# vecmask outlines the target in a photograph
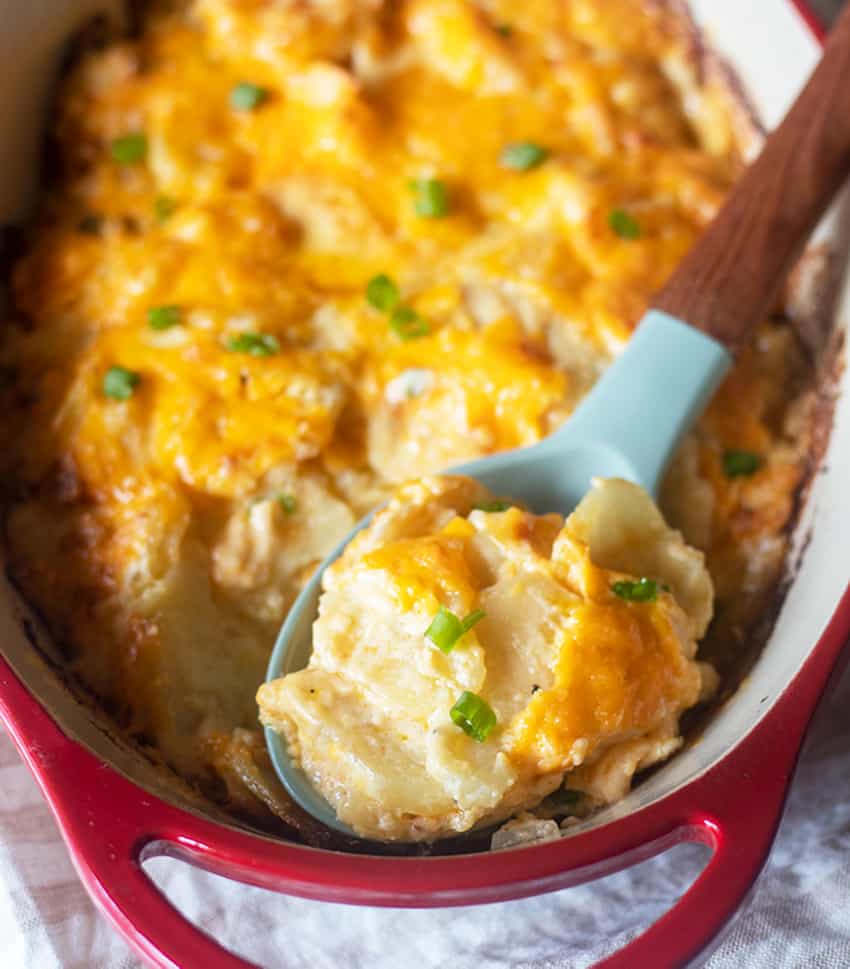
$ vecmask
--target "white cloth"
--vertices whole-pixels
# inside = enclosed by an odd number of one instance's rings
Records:
[[[689,844],[601,882],[532,899],[470,908],[427,910],[395,910],[341,906],[293,899],[229,882],[165,858],[152,861],[146,868],[178,907],[219,939],[268,969],[445,969],[577,969],[617,948],[663,913],[689,885],[707,859],[707,850]],[[821,708],[802,759],[776,845],[753,902],[707,964],[709,969],[848,969],[850,963],[850,681],[850,674]],[[0,732],[0,968],[5,969],[139,969],[141,963],[94,908],[76,877],[52,817],[6,735]]]

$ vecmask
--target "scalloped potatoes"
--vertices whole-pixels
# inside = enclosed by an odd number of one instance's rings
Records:
[[[254,696],[279,624],[314,564],[399,483],[474,457],[538,441],[561,423],[622,346],[649,299],[712,216],[740,167],[740,113],[699,56],[679,5],[628,0],[378,0],[286,3],[269,0],[175,0],[147,7],[139,34],[82,55],[59,87],[51,144],[53,172],[14,266],[0,352],[5,523],[11,574],[65,648],[69,668],[149,750],[221,801],[261,817],[266,809],[234,778],[255,776],[244,732],[258,728]],[[703,648],[728,668],[778,574],[806,446],[800,363],[788,325],[767,323],[670,469],[662,503],[667,519],[703,552],[716,589],[716,616]],[[368,282],[380,274],[391,278],[413,329],[367,299]],[[592,781],[603,801],[622,788],[624,756],[603,777],[601,752]],[[749,476],[728,477],[723,462],[728,449],[748,449],[761,463]],[[615,744],[634,765],[654,756],[648,739]],[[636,574],[672,565],[661,553],[657,559],[622,562]],[[682,580],[674,598],[688,614],[693,590]],[[109,391],[108,375],[120,376],[118,396]]]
[[[678,715],[708,693],[715,680],[713,672],[695,661],[696,641],[704,633],[712,612],[712,585],[701,553],[686,546],[680,534],[667,527],[651,500],[638,486],[619,480],[599,481],[566,522],[557,514],[537,516],[516,507],[493,506],[493,496],[470,478],[431,478],[404,486],[325,573],[309,667],[260,687],[258,698],[263,723],[283,731],[300,764],[342,819],[363,836],[380,839],[432,840],[532,808],[566,779],[573,789],[586,789],[598,803],[625,794],[634,771],[667,756],[679,745]],[[651,591],[641,602],[622,598],[638,575]],[[467,709],[484,716],[482,730],[461,715]],[[449,632],[460,616],[472,618]]]

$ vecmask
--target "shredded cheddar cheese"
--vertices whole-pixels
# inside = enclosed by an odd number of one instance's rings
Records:
[[[537,516],[515,506],[498,515],[479,512],[474,505],[493,498],[479,484],[466,478],[429,478],[403,486],[325,573],[309,666],[259,687],[258,698],[263,722],[285,734],[289,748],[317,787],[358,834],[384,840],[431,840],[532,809],[563,781],[591,793],[597,785],[596,762],[639,739],[645,742],[644,765],[664,758],[679,742],[678,717],[712,689],[714,673],[695,661],[696,643],[711,617],[713,592],[702,553],[687,547],[637,485],[617,480],[598,481],[567,520],[556,514]],[[625,577],[625,561],[649,568],[665,588],[652,602],[626,603],[612,591]],[[631,770],[621,767],[620,794],[629,785]],[[460,616],[474,617],[465,631]],[[639,547],[639,563],[628,547]],[[577,767],[587,776],[573,780]]]
[[[590,602],[571,609],[563,640],[559,645],[554,687],[537,693],[514,724],[516,752],[550,769],[561,767],[575,757],[575,766],[593,754],[612,735],[643,736],[654,726],[697,702],[701,691],[700,673],[681,653],[679,638],[663,605],[627,605]]]
[[[624,344],[653,295],[713,216],[742,165],[741,116],[721,84],[698,66],[690,26],[675,6],[638,0],[304,0],[181,0],[152,7],[138,36],[83,54],[62,82],[53,123],[54,170],[11,273],[11,299],[0,352],[3,447],[10,567],[20,586],[64,643],[73,669],[168,764],[243,810],[250,801],[225,753],[235,729],[256,729],[255,693],[280,621],[316,563],[397,484],[497,450],[536,443],[561,424]],[[669,521],[705,552],[718,594],[717,643],[746,628],[778,572],[785,546],[783,531],[802,471],[803,429],[786,397],[802,371],[787,324],[767,323],[672,466],[662,500]],[[610,650],[668,655],[664,623],[646,625],[594,593],[583,620],[601,630],[597,651],[563,665],[561,690],[593,672]],[[464,525],[450,524],[417,559],[437,600],[441,570],[463,560]],[[541,694],[522,743],[564,744],[574,728],[554,723]],[[491,517],[493,534],[519,528],[537,554],[551,540],[552,523],[527,524],[512,511]],[[379,567],[410,602],[422,591],[398,548]],[[731,479],[723,474],[723,453],[732,447],[754,450],[762,460],[756,473]],[[399,303],[383,311],[366,299],[369,281],[382,274],[397,286]],[[472,610],[476,562],[457,587],[457,615]],[[638,724],[624,684],[610,705]],[[103,391],[109,372],[119,373],[117,393]]]

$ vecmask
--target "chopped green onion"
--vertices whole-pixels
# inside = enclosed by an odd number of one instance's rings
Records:
[[[486,616],[486,612],[482,610],[478,609],[469,614],[462,620],[461,624],[464,635],[472,628]]]
[[[143,161],[147,155],[148,143],[146,136],[142,133],[134,133],[117,138],[112,141],[110,147],[112,158],[120,164],[127,165]]]
[[[425,633],[426,637],[445,654],[450,653],[464,634],[485,617],[484,611],[476,610],[462,620],[452,612],[441,605],[437,613]]]
[[[173,305],[165,305],[149,308],[147,315],[149,325],[151,329],[158,331],[166,330],[180,323],[181,321],[181,310],[179,306]]]
[[[77,225],[77,231],[83,234],[99,236],[102,226],[102,217],[96,214],[90,213],[81,218]]]
[[[368,281],[366,289],[366,299],[375,309],[389,314],[389,327],[401,339],[406,341],[427,335],[431,331],[428,323],[411,307],[399,305],[400,295],[398,288],[394,281],[385,274],[380,274]]]
[[[266,88],[247,82],[243,82],[236,85],[230,92],[230,104],[233,109],[239,111],[250,111],[258,107],[266,100],[268,93]]]
[[[447,187],[441,180],[429,178],[411,180],[410,186],[415,196],[415,210],[417,215],[426,218],[440,218],[446,215],[449,209],[449,201]]]
[[[744,450],[731,449],[724,452],[723,459],[723,469],[726,476],[730,478],[742,476],[748,476],[754,473],[761,467],[762,461],[758,454]]]
[[[511,502],[507,501],[494,500],[494,501],[473,505],[474,509],[488,513],[496,513],[505,511],[512,507]]]
[[[390,312],[396,307],[400,300],[400,294],[396,284],[387,274],[379,274],[368,281],[366,288],[366,299],[371,306],[382,312]]]
[[[513,27],[508,23],[503,23],[496,25],[495,30],[501,36],[505,38],[510,37],[513,32]]]
[[[517,142],[505,146],[500,155],[500,163],[503,167],[519,171],[527,171],[541,164],[548,155],[547,149],[533,142]]]
[[[426,637],[443,652],[447,654],[453,649],[457,641],[463,634],[462,624],[460,619],[452,612],[441,605],[437,613],[425,633]]]
[[[497,724],[497,718],[491,707],[481,698],[475,694],[464,690],[450,711],[451,720],[476,742],[481,742],[485,741]]]
[[[620,208],[616,208],[611,211],[609,215],[609,225],[613,232],[621,238],[628,240],[637,240],[641,235],[641,228],[639,222],[628,212]]]
[[[154,201],[154,213],[158,222],[163,223],[173,214],[177,207],[177,203],[173,198],[163,195],[158,195]]]
[[[285,514],[290,515],[296,511],[298,506],[297,499],[294,495],[287,493],[279,493],[275,499]]]
[[[230,352],[245,353],[257,357],[266,357],[276,354],[280,349],[280,344],[276,337],[270,334],[251,332],[243,332],[228,339],[226,347]]]
[[[104,375],[102,387],[106,397],[121,401],[126,401],[131,397],[140,380],[140,374],[120,366],[113,366]]]
[[[390,328],[401,340],[406,341],[428,335],[430,331],[428,323],[417,313],[412,308],[405,306],[398,306],[392,312],[389,322]]]
[[[655,580],[643,577],[636,581],[623,580],[613,583],[611,588],[615,595],[624,600],[634,602],[648,602],[655,601],[658,593],[657,584]]]

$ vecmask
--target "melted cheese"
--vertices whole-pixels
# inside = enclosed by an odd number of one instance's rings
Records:
[[[14,500],[8,520],[12,572],[68,648],[75,670],[181,773],[200,778],[235,727],[256,727],[254,693],[278,625],[311,567],[395,484],[495,450],[534,443],[561,423],[624,343],[650,298],[710,219],[740,167],[733,110],[714,86],[700,81],[681,22],[642,0],[304,0],[188,0],[147,16],[139,38],[84,55],[62,83],[54,124],[57,177],[46,191],[12,275],[12,304],[0,352],[4,473]],[[707,552],[723,612],[742,624],[777,570],[801,464],[783,437],[783,393],[797,367],[788,328],[770,326],[746,356],[674,466],[664,496],[670,518]],[[367,281],[387,273],[430,329],[423,337],[403,342],[364,297]],[[418,216],[409,182],[423,177],[444,181],[450,208],[443,219]],[[729,480],[722,475],[723,450],[755,447],[766,460],[753,478]],[[549,153],[537,168],[516,172],[499,161],[507,144],[535,141]],[[137,372],[140,382],[127,402],[104,397],[103,376],[114,365]],[[246,332],[274,337],[278,351],[262,358],[228,350],[230,339]],[[147,153],[132,165],[115,161],[111,142],[129,134],[144,134]],[[267,96],[253,111],[234,110],[230,91],[242,81],[262,86]],[[181,323],[163,332],[149,328],[148,311],[157,306],[179,306]],[[610,229],[610,214],[625,208],[640,224],[639,239],[623,239]],[[539,525],[532,547],[541,554],[551,526]],[[276,501],[281,493],[295,498],[294,513]],[[466,540],[447,533],[440,548]]]
[[[558,649],[554,687],[535,695],[514,726],[517,753],[550,770],[563,766],[566,753],[576,767],[612,735],[642,736],[685,707],[695,704],[701,693],[700,671],[683,656],[680,638],[671,621],[668,604],[634,605],[590,602],[572,609]]]
[[[472,510],[490,495],[470,479],[433,479],[404,486],[326,572],[309,667],[262,686],[258,693],[262,722],[284,732],[290,749],[341,818],[363,836],[391,840],[433,839],[534,807],[574,769],[585,765],[584,789],[599,790],[594,764],[622,744],[628,761],[635,738],[677,741],[677,717],[704,694],[706,672],[695,662],[696,642],[712,612],[712,587],[700,553],[685,546],[680,535],[665,526],[649,498],[637,486],[621,481],[600,482],[566,522],[559,515],[535,516],[516,507],[497,514]],[[699,586],[687,611],[665,590],[651,603],[626,603],[613,592],[633,543],[660,564],[652,574],[662,587]],[[449,710],[465,689],[489,704],[498,722],[483,742],[466,735],[451,720]],[[462,617],[478,609],[485,615],[444,654],[425,635],[440,607]],[[601,553],[610,567],[597,563]]]

